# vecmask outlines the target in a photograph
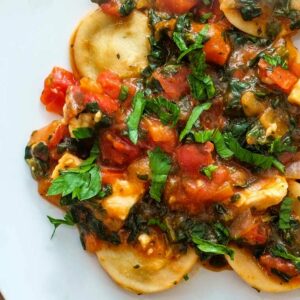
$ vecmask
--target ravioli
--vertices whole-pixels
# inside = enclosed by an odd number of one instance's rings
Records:
[[[141,294],[159,292],[170,288],[175,285],[190,271],[197,261],[198,257],[193,249],[188,249],[188,252],[176,258],[171,257],[169,258],[159,256],[155,257],[149,256],[142,254],[132,246],[127,245],[115,246],[105,244],[97,253],[98,258],[100,263],[107,273],[111,276],[113,280],[125,289]]]
[[[220,8],[230,23],[240,30],[251,35],[259,37],[267,37],[267,23],[269,19],[269,13],[267,9],[264,9],[262,15],[251,20],[247,21],[243,19],[239,10],[238,5],[236,0],[220,0]],[[300,10],[300,3],[296,0],[291,0],[291,8],[296,10]],[[281,32],[284,34],[286,31]]]
[[[139,76],[140,73],[148,64],[147,56],[150,50],[150,45],[148,40],[150,35],[150,30],[148,26],[148,17],[141,12],[135,11],[128,17],[119,19],[106,15],[99,9],[85,18],[78,27],[74,37],[73,47],[71,50],[74,71],[81,77],[88,77],[92,79],[96,79],[99,73],[104,70],[109,70],[118,74],[122,77],[132,77]]]
[[[299,278],[293,279],[287,283],[277,277],[272,276],[265,271],[259,264],[252,254],[245,249],[239,247],[234,245],[230,245],[231,249],[233,249],[235,253],[234,260],[232,260],[226,256],[227,261],[234,271],[246,282],[252,287],[260,291],[276,293],[281,292],[285,292],[300,288],[300,282]]]

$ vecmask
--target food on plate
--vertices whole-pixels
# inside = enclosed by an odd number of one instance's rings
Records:
[[[102,267],[121,287],[139,294],[158,292],[172,287],[187,277],[199,260],[204,267],[216,270],[232,268],[246,283],[258,290],[269,292],[284,292],[300,288],[300,151],[300,54],[292,39],[300,27],[300,9],[298,1],[207,0],[136,0],[92,0],[100,6],[80,22],[71,42],[72,72],[56,66],[45,80],[41,101],[49,112],[59,114],[60,118],[32,134],[25,151],[25,158],[42,196],[65,212],[64,218],[47,217],[54,227],[53,236],[60,225],[78,226],[83,249],[96,255]]]

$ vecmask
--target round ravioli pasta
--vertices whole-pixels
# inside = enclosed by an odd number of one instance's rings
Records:
[[[240,30],[251,35],[259,37],[266,37],[267,29],[267,24],[269,20],[270,12],[265,4],[262,15],[253,19],[249,21],[245,21],[242,17],[238,7],[238,0],[220,0],[220,8],[223,12],[226,17],[231,24]],[[300,10],[300,2],[297,0],[291,0],[291,8],[296,10]],[[290,32],[283,29],[281,33],[283,35]]]
[[[125,289],[141,294],[155,293],[170,288],[176,284],[190,271],[197,261],[198,257],[193,249],[189,249],[187,253],[176,258],[169,258],[148,256],[140,252],[132,246],[126,245],[114,246],[105,244],[97,254],[100,263],[105,270],[115,282]]]
[[[122,77],[131,77],[138,76],[141,71],[146,67],[148,63],[147,56],[150,50],[149,38],[150,34],[150,30],[148,26],[148,17],[141,12],[135,11],[128,17],[119,19],[106,15],[99,9],[85,18],[81,23],[75,33],[72,45],[71,52],[74,72],[81,77],[88,77],[96,80],[99,73],[104,70],[110,70],[118,74]]]
[[[247,283],[251,286],[261,291],[268,292],[278,293],[279,292],[285,292],[300,288],[300,279],[298,278],[293,279],[288,282],[282,281],[276,276],[272,276],[267,273],[258,262],[252,254],[245,249],[234,245],[230,245],[230,247],[235,253],[234,260],[231,260],[230,257],[226,257],[229,264],[236,273]]]
[[[220,0],[220,8],[230,23],[240,30],[252,35],[260,37],[264,37],[266,34],[266,24],[267,18],[263,15],[254,19],[250,21],[245,21],[242,17],[239,11],[237,4],[235,0]]]

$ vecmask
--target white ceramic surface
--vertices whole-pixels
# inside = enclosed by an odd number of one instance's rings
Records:
[[[23,159],[25,145],[32,130],[42,126],[55,117],[47,113],[40,104],[39,99],[45,77],[55,65],[69,68],[68,55],[68,40],[78,21],[95,6],[87,0],[0,0],[0,131],[0,168],[1,205],[0,212],[0,289],[7,300],[113,300],[146,299],[175,300],[212,299],[237,300],[280,299],[291,300],[300,298],[300,291],[282,295],[270,295],[259,293],[245,284],[232,272],[214,273],[201,269],[191,275],[189,281],[180,284],[171,290],[157,295],[147,296],[136,296],[119,289],[100,268],[95,257],[83,251],[75,228],[60,228],[53,240],[49,240],[53,229],[45,215],[61,217],[63,213],[46,202],[41,200],[37,193],[36,186]]]

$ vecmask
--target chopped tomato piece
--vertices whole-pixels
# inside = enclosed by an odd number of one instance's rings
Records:
[[[120,77],[116,74],[110,71],[104,71],[100,73],[97,80],[101,85],[105,94],[109,95],[110,97],[114,99],[118,99],[120,94],[121,88],[122,83]]]
[[[279,66],[275,67],[273,67],[266,62],[265,60],[261,59],[258,64],[259,68],[259,72],[258,73],[262,81],[267,84],[276,86],[284,92],[288,94],[289,94],[296,83],[297,83],[298,79],[295,75]]]
[[[55,148],[65,137],[69,136],[69,133],[68,126],[64,124],[60,124],[56,129],[49,140],[48,144],[49,148]]]
[[[111,0],[110,2],[104,3],[100,5],[101,8],[104,13],[113,17],[121,17],[120,10],[120,6],[119,2],[115,0]]]
[[[158,146],[168,153],[172,153],[175,149],[176,145],[177,145],[178,137],[177,133],[175,129],[168,126],[163,125],[159,120],[147,118],[144,118],[141,123],[141,128],[148,132],[151,144],[153,144],[153,146]]]
[[[102,153],[102,159],[107,162],[111,165],[116,166],[122,166],[130,164],[135,159],[140,156],[140,148],[131,143],[129,139],[120,136],[110,131],[107,131],[101,136],[100,141]]]
[[[198,173],[202,170],[200,169],[213,163],[212,153],[214,149],[214,145],[210,142],[200,145],[193,144],[185,145],[179,147],[176,152],[178,163],[181,169],[189,173]]]
[[[65,103],[66,94],[68,87],[76,84],[76,80],[73,74],[59,67],[55,67],[50,74],[46,79],[44,83],[44,89],[41,96],[41,101],[46,107],[47,111],[53,112],[62,115],[63,111],[63,107]]]
[[[29,144],[30,145],[36,144],[40,142],[44,142],[48,144],[51,140],[56,134],[56,133],[60,131],[59,127],[60,128],[61,128],[65,125],[62,125],[60,121],[53,121],[48,125],[36,131],[34,131],[30,139]]]
[[[176,74],[168,75],[163,74],[162,72],[156,71],[154,72],[153,77],[160,82],[161,85],[164,91],[166,97],[173,100],[178,100],[189,92],[189,86],[187,78],[190,73],[190,71],[185,67],[181,67]]]
[[[290,262],[281,258],[270,256],[272,255],[267,254],[260,257],[259,260],[260,264],[264,267],[265,267],[269,274],[275,274],[271,271],[273,270],[277,270],[291,277],[294,277],[300,274],[299,272],[294,265]]]
[[[225,117],[223,115],[224,111],[224,107],[222,99],[214,101],[214,102],[212,106],[209,110],[203,112],[201,116],[201,123],[205,128],[206,129],[213,129],[217,128],[221,129],[225,127],[226,121]]]
[[[94,253],[101,249],[102,242],[93,234],[91,233],[84,235],[84,242],[85,250],[87,250],[89,252]]]
[[[109,96],[104,94],[105,95],[99,96],[98,101],[97,101],[101,110],[102,111],[107,114],[111,114],[115,112],[119,109],[120,105],[118,101],[118,100],[113,99]]]
[[[231,182],[229,180],[229,173],[226,167],[220,166],[214,173],[211,180],[198,172],[198,175],[194,174],[189,176],[185,173],[178,176],[169,176],[165,190],[165,198],[169,203],[173,209],[183,209],[193,214],[199,212],[203,207],[203,205],[209,202],[217,202],[227,200],[231,198],[234,192]]]
[[[223,27],[218,25],[219,24],[211,24],[209,28],[209,34],[210,38],[205,44],[203,50],[206,55],[206,60],[209,62],[214,63],[221,66],[225,65],[228,59],[231,52],[231,49],[230,44],[225,41],[223,35],[223,31],[224,31]],[[198,32],[199,32],[203,29],[205,25],[196,23],[198,24],[193,24],[193,31]]]
[[[159,10],[171,13],[180,14],[186,13],[187,12],[197,5],[198,1],[199,0],[175,0],[177,1],[171,0],[156,0],[156,5]]]
[[[253,245],[263,245],[267,242],[268,234],[268,227],[262,223],[257,223],[259,224],[256,224],[247,232],[243,235],[240,237],[243,238],[248,244]]]
[[[124,177],[124,172],[121,171],[117,169],[114,169],[105,167],[101,167],[102,183],[105,184],[113,184],[115,181]]]

